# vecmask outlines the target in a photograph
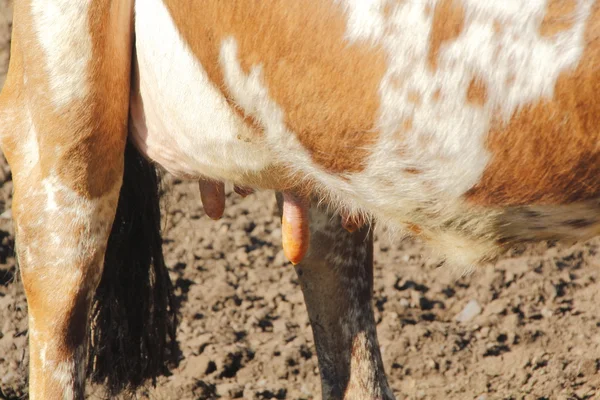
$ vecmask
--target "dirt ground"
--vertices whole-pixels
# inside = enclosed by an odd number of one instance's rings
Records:
[[[375,247],[375,304],[379,338],[390,383],[399,399],[600,399],[600,239],[570,247],[540,245],[514,251],[507,259],[458,279],[429,259],[420,243],[410,240],[391,242],[385,232],[378,231]],[[228,195],[226,214],[219,222],[210,221],[203,213],[196,184],[166,177],[170,192],[165,202],[165,253],[171,274],[183,303],[178,335],[184,358],[174,374],[160,379],[156,388],[143,389],[137,397],[153,399],[210,399],[214,398],[277,399],[320,399],[320,389],[316,355],[306,311],[295,273],[282,254],[276,208],[272,193],[261,193],[244,198]],[[13,260],[13,233],[9,214],[12,181],[5,163],[0,165],[0,400],[26,397],[26,303]],[[5,0],[0,0],[0,87],[6,70],[10,11]],[[468,321],[458,322],[455,318],[465,309],[473,311]]]

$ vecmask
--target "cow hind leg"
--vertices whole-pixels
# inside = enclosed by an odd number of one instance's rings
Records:
[[[13,208],[18,259],[29,308],[30,382],[29,394],[31,399],[83,398],[88,340],[88,319],[95,291],[101,279],[106,246],[117,206],[122,179],[127,126],[131,48],[131,2],[107,2],[96,0],[67,1],[63,0],[23,0],[15,4],[11,60],[8,76],[0,98],[0,144],[12,170],[14,183]]]
[[[86,358],[88,342],[88,318],[94,293],[102,275],[103,258],[107,240],[117,203],[118,190],[114,190],[97,199],[89,199],[76,193],[57,178],[39,179],[32,178],[27,181],[28,187],[15,186],[14,207],[17,254],[29,309],[30,379],[30,395],[31,399],[83,398],[86,369]]]
[[[389,387],[383,365],[376,332],[376,326],[372,305],[373,279],[373,243],[372,228],[368,224],[350,234],[343,228],[341,218],[328,212],[314,202],[309,212],[310,242],[308,252],[302,261],[295,267],[302,289],[313,332],[320,369],[323,399],[333,400],[394,399],[394,395]],[[281,209],[282,199],[279,195],[278,200]]]

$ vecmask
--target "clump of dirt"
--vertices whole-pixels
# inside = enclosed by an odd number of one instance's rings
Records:
[[[507,259],[479,270],[469,276],[458,279],[426,257],[422,243],[410,240],[391,242],[386,232],[379,231],[375,246],[375,306],[379,338],[390,383],[399,399],[593,399],[600,393],[600,280],[598,275],[600,239],[570,247],[538,245],[514,251]],[[166,178],[169,193],[165,200],[165,257],[182,306],[178,336],[183,354],[181,363],[171,376],[161,378],[156,388],[149,387],[139,392],[139,398],[184,399],[239,398],[250,399],[319,399],[320,391],[316,354],[300,288],[293,270],[282,254],[275,202],[272,193],[259,193],[244,199],[229,193],[224,218],[213,223],[203,213],[196,183]],[[5,162],[0,163],[0,398],[16,399],[26,395],[26,373],[27,307],[13,258],[13,232],[9,214],[12,180]],[[0,75],[6,68],[10,8],[6,0],[0,0]],[[100,393],[99,388],[90,388],[91,395]]]

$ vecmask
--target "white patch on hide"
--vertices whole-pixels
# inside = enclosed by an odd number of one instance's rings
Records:
[[[176,175],[195,177],[202,175],[210,178],[240,182],[246,174],[260,171],[270,165],[272,159],[261,144],[259,138],[255,141],[247,141],[240,138],[258,137],[232,109],[220,92],[212,83],[180,34],[163,2],[159,0],[147,0],[135,4],[136,20],[136,47],[140,89],[138,93],[132,92],[133,137],[137,146],[151,158]]]
[[[31,8],[35,30],[47,63],[44,67],[48,77],[53,104],[58,110],[74,100],[83,98],[88,94],[89,77],[88,68],[92,55],[92,42],[89,27],[89,7],[92,0],[32,0]]]

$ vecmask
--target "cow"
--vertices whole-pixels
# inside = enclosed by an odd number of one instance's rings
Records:
[[[351,230],[370,220],[424,240],[451,265],[468,270],[497,257],[516,243],[541,240],[580,240],[600,234],[600,3],[596,0],[340,0],[262,1],[122,0],[22,0],[16,4],[11,59],[7,81],[0,98],[0,143],[14,174],[13,212],[19,262],[30,309],[31,394],[33,398],[82,397],[87,324],[94,292],[101,279],[107,244],[128,174],[124,165],[127,140],[145,157],[177,176],[199,180],[208,212],[219,216],[221,181],[244,187],[282,191],[282,233],[286,255],[295,263],[310,255],[310,199],[342,214],[343,224]],[[344,360],[365,359],[360,345],[341,349]],[[356,366],[342,396],[351,398],[354,378],[369,374]],[[359,318],[350,312],[350,325]]]

